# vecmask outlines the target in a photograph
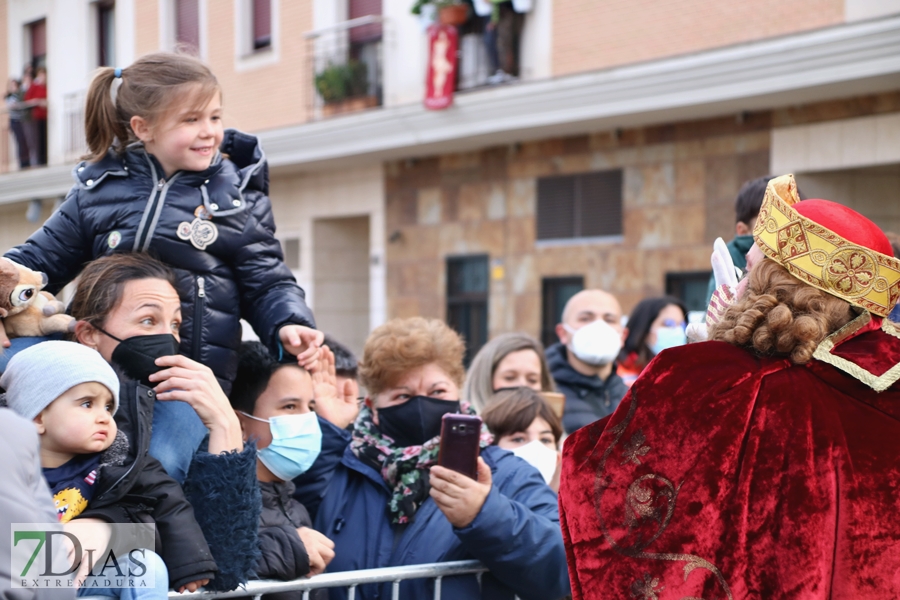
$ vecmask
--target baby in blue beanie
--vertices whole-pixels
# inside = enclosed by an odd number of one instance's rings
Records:
[[[8,406],[25,418],[34,421],[40,436],[40,454],[43,471],[53,494],[59,521],[67,522],[84,511],[93,494],[101,453],[111,446],[116,437],[117,427],[113,417],[118,405],[119,381],[111,366],[94,350],[76,343],[63,341],[47,341],[28,348],[13,356],[0,380],[0,387],[6,389]]]
[[[59,520],[65,523],[73,519],[110,523],[155,523],[157,534],[155,553],[150,548],[139,550],[152,569],[154,583],[148,586],[99,589],[89,583],[79,589],[79,595],[112,595],[124,600],[163,600],[170,587],[181,588],[193,582],[203,586],[213,577],[217,569],[192,510],[181,488],[147,452],[151,413],[141,413],[135,423],[123,422],[120,429],[113,417],[118,407],[119,381],[117,374],[95,349],[69,341],[45,341],[25,349],[11,358],[0,380],[9,408],[35,423],[40,437],[40,457],[44,475],[53,494]]]

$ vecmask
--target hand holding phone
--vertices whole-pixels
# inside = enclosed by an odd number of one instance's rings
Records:
[[[480,417],[472,415],[453,413],[443,415],[438,460],[438,465],[442,466],[477,480],[477,461],[480,451],[479,443],[482,421]]]

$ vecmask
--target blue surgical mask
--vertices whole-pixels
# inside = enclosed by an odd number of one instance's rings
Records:
[[[257,455],[260,461],[278,478],[285,481],[291,480],[307,471],[317,459],[321,449],[322,435],[316,414],[312,412],[300,414],[278,416],[265,420],[243,412],[246,417],[259,421],[268,423],[272,436],[272,440],[268,447],[259,450]]]
[[[668,326],[660,327],[656,332],[656,341],[650,348],[654,355],[658,354],[664,350],[686,344],[687,340],[684,327],[679,325],[674,326]]]

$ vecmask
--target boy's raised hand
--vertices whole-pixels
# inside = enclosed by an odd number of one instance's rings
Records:
[[[335,356],[329,347],[323,346],[320,350],[320,357],[315,367],[311,372],[314,392],[313,409],[318,415],[341,429],[345,428],[355,421],[359,411],[359,407],[357,399],[351,390],[349,381],[345,381],[343,386],[338,390],[335,368]]]
[[[319,357],[319,349],[324,341],[324,333],[320,331],[304,326],[291,324],[281,327],[279,331],[279,339],[285,351],[297,357],[297,361],[300,366],[308,370],[313,370]]]

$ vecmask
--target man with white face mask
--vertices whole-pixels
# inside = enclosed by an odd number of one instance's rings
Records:
[[[627,391],[627,387],[616,373],[614,361],[622,346],[623,328],[621,323],[622,313],[619,303],[614,296],[601,290],[584,290],[573,296],[565,306],[561,323],[556,326],[556,332],[560,342],[547,349],[547,358],[550,370],[559,390],[565,394],[566,400],[563,423],[566,432],[570,433],[613,412]]]

